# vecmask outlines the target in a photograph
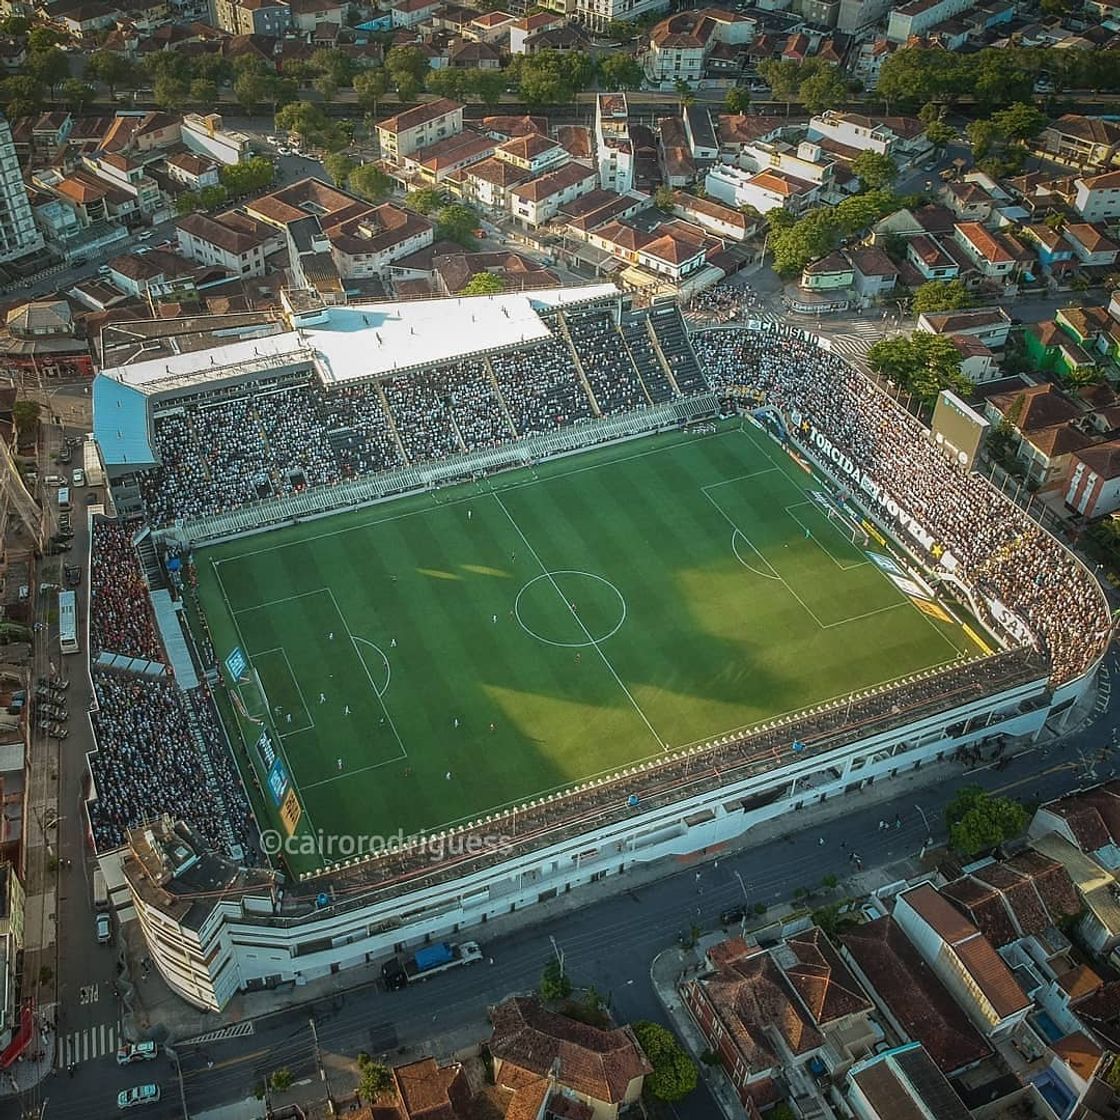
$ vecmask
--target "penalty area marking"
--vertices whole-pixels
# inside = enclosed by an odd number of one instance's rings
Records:
[[[610,581],[596,574],[578,570],[557,570],[544,572],[530,580],[519,590],[514,603],[514,615],[519,624],[528,635],[547,645],[559,648],[589,648],[608,640],[618,632],[626,621],[627,609],[625,598],[616,586]],[[550,582],[554,590],[559,591],[554,577],[568,575],[578,576],[594,580],[608,587],[617,597],[621,611],[619,619],[612,629],[603,636],[594,637],[580,621],[580,626],[587,637],[585,641],[563,642],[549,639],[537,633],[525,623],[520,614],[520,603],[522,595],[530,588],[542,580],[546,580]]]
[[[780,576],[761,571],[742,557],[737,544],[737,540],[741,539],[758,555],[758,551],[741,530],[735,528],[732,533],[731,540],[731,547],[734,555],[742,566],[760,577],[785,583]]]
[[[380,698],[384,696],[388,690],[391,679],[391,666],[389,660],[380,646],[367,639],[354,635],[352,640],[356,643],[360,643],[374,650],[381,658],[385,667],[385,682],[382,688],[378,689],[375,683],[373,684],[374,690]]]

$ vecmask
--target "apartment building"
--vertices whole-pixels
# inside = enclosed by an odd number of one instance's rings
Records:
[[[463,105],[448,99],[440,99],[407,110],[378,124],[377,129],[382,156],[388,162],[399,165],[405,157],[413,154],[419,149],[460,133],[463,128]]]
[[[211,0],[213,24],[232,35],[263,35],[280,38],[291,26],[291,11],[285,0]]]
[[[634,148],[629,131],[627,98],[621,93],[600,93],[596,100],[595,135],[596,155],[599,184],[605,189],[621,194],[629,192],[634,186]]]
[[[0,261],[11,260],[26,256],[43,248],[43,237],[36,225],[17,157],[8,119],[0,113]]]
[[[943,21],[970,10],[975,4],[975,0],[912,0],[891,10],[888,19],[886,38],[894,43],[905,43],[913,37],[921,36]]]

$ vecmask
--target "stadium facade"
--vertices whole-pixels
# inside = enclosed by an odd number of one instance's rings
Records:
[[[936,762],[1000,735],[1023,741],[1066,718],[1090,684],[1105,649],[1110,622],[1105,601],[1086,571],[1078,569],[1096,591],[1075,667],[1056,672],[1045,641],[1034,641],[1023,613],[994,600],[976,610],[998,652],[930,671],[706,743],[371,857],[356,857],[293,880],[276,870],[244,868],[206,848],[187,824],[163,818],[131,830],[128,844],[116,854],[152,959],[173,991],[199,1008],[221,1010],[237,992],[302,984],[436,938],[443,938],[638,867],[736,842],[766,820],[804,813],[808,822],[812,806]],[[547,316],[566,307],[593,304],[624,311],[616,290],[602,286],[472,299],[326,308],[291,303],[284,323],[220,347],[104,369],[94,386],[95,426],[119,511],[144,513],[141,473],[159,461],[152,435],[154,418],[186,395],[220,394],[259,376],[311,376],[324,385],[404,375],[456,359],[535,345],[550,334]],[[241,509],[155,525],[158,537],[196,546],[455,479],[714,415],[722,401],[709,389],[654,403],[637,414],[598,418],[577,431],[445,463],[347,482],[324,493],[313,489]],[[936,568],[967,597],[975,591],[939,551],[936,533],[876,471],[818,422],[788,433],[791,444],[813,469],[849,488],[849,501],[918,568]],[[1063,546],[1048,536],[1044,547],[1069,562]],[[752,370],[742,370],[743,387],[750,388]],[[1008,504],[1008,516],[1027,518]]]

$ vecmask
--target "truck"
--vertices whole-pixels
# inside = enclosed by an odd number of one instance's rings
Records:
[[[410,957],[395,957],[381,966],[382,977],[387,990],[400,990],[412,982],[416,982],[456,967],[480,961],[484,956],[477,942],[464,942],[460,944],[440,942],[422,948]]]
[[[99,910],[107,909],[109,904],[109,896],[106,881],[103,873],[100,868],[95,868],[93,875],[93,897],[95,908]]]
[[[105,480],[104,473],[98,448],[95,439],[90,435],[84,441],[82,447],[82,466],[84,470],[86,486],[95,487],[103,485]]]

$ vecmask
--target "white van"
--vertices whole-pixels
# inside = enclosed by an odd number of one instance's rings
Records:
[[[68,510],[70,507],[70,489],[64,486],[59,488],[57,495],[57,504],[59,510]]]

